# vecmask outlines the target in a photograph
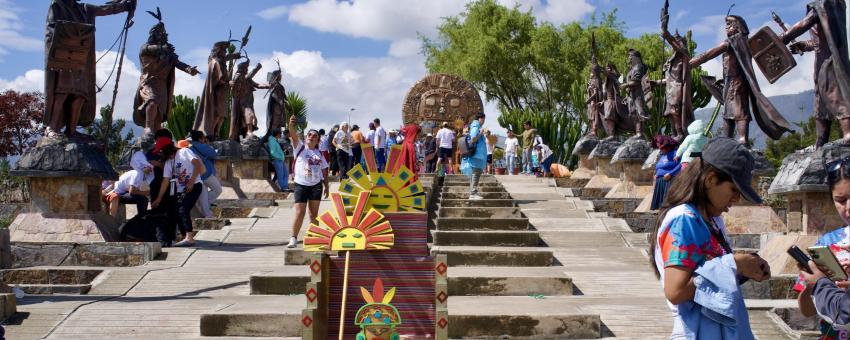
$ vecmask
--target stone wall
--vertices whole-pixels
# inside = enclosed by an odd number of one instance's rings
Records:
[[[60,243],[36,242],[15,242],[11,244],[12,262],[12,268],[20,268],[38,266],[68,266],[123,267],[142,265],[152,260],[162,252],[159,243],[153,242],[141,243],[119,242]]]
[[[800,232],[806,235],[821,235],[837,227],[845,224],[836,211],[829,192],[797,192],[787,194],[786,197],[788,203],[787,210],[787,225],[790,231],[795,231]]]

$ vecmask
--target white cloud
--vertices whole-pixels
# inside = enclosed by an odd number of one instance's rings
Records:
[[[257,13],[257,15],[266,20],[272,20],[283,16],[287,14],[290,8],[286,5],[277,6],[265,9]]]
[[[404,38],[392,42],[389,49],[389,55],[395,57],[401,58],[410,57],[416,55],[420,52],[421,45],[418,39]]]
[[[584,0],[549,0],[544,3],[542,0],[499,0],[499,3],[511,8],[519,3],[521,10],[527,10],[531,9],[536,17],[541,20],[548,21],[557,24],[566,23],[581,19],[585,15],[592,12],[596,8]]]
[[[24,27],[23,22],[18,14],[21,10],[9,0],[0,0],[0,55],[7,54],[9,49],[24,51],[39,51],[44,49],[44,44],[40,38],[27,37],[21,33]]]

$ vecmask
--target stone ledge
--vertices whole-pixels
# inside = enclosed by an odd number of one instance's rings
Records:
[[[105,267],[126,267],[143,265],[157,257],[161,252],[160,244],[155,242],[140,243],[122,242],[99,242],[77,243],[45,242],[13,242],[11,246],[12,252],[13,268],[18,268],[40,266],[82,266]]]

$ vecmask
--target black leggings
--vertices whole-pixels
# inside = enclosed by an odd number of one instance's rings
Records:
[[[344,179],[348,178],[346,173],[352,168],[351,156],[346,152],[342,150],[337,150],[337,163],[339,168],[340,174],[340,178]]]
[[[182,195],[178,197],[177,203],[178,211],[178,226],[184,237],[188,233],[193,231],[191,212],[192,209],[195,205],[200,196],[203,189],[202,183],[195,183],[192,187],[192,191],[188,193],[182,193]]]

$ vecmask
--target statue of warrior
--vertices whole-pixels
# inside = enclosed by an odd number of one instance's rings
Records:
[[[604,95],[603,113],[602,117],[604,121],[606,131],[608,135],[605,140],[613,140],[619,132],[627,129],[622,127],[625,125],[632,125],[627,114],[627,109],[623,104],[622,99],[619,93],[620,86],[619,81],[620,74],[614,65],[609,62],[603,71],[606,77],[605,81],[603,85]]]
[[[628,55],[629,70],[626,77],[626,82],[620,85],[621,88],[626,90],[628,95],[626,101],[628,108],[628,113],[635,125],[635,135],[631,138],[643,138],[643,123],[649,119],[649,115],[647,111],[647,101],[646,96],[650,96],[651,101],[651,90],[647,76],[648,71],[646,66],[643,62],[640,52],[636,50],[630,49]]]
[[[151,28],[148,40],[141,48],[140,53],[141,73],[139,87],[136,93],[134,108],[134,121],[137,125],[144,126],[145,135],[149,135],[161,128],[161,123],[166,120],[171,113],[175,80],[175,68],[194,76],[199,73],[196,67],[188,65],[179,60],[173,45],[168,42],[168,36],[161,15],[157,7],[157,14],[151,14],[160,21]]]
[[[45,47],[46,68],[45,73],[45,105],[44,122],[48,130],[48,136],[59,134],[64,128],[66,135],[73,135],[78,126],[88,126],[93,122],[96,113],[95,38],[95,17],[135,11],[136,0],[114,0],[104,5],[96,5],[80,3],[76,0],[53,0],[48,11],[46,28]]]
[[[677,32],[673,36],[668,30],[668,23],[669,19],[668,10],[669,3],[665,1],[665,6],[662,10],[661,17],[661,36],[671,46],[673,53],[669,59],[663,64],[664,79],[655,84],[665,84],[665,97],[666,105],[662,115],[669,118],[673,128],[672,134],[675,139],[681,142],[687,133],[687,127],[693,120],[691,77],[691,70],[688,62],[691,58],[687,41]]]
[[[230,41],[221,41],[215,43],[208,59],[208,69],[207,76],[193,127],[194,130],[203,131],[209,140],[216,140],[221,127],[224,121],[227,111],[227,105],[226,101],[229,89],[230,79],[230,73],[227,67],[227,61],[235,60],[241,57],[239,53],[226,54],[230,45]]]
[[[254,131],[258,130],[258,125],[256,116],[253,105],[254,97],[253,92],[257,89],[268,89],[272,87],[267,84],[259,84],[253,81],[253,77],[258,73],[262,66],[259,62],[249,74],[248,69],[251,60],[247,60],[238,64],[234,79],[230,83],[232,89],[230,133],[229,140],[239,141],[240,136],[245,137],[253,136]]]
[[[598,63],[596,53],[595,38],[592,37],[592,46],[591,63],[588,78],[586,82],[586,96],[587,114],[590,127],[589,135],[593,136],[597,136],[598,128],[603,125],[603,116],[602,112],[603,98],[600,73],[601,68]]]
[[[286,91],[282,83],[282,72],[280,69],[267,73],[267,79],[269,82],[270,87],[267,95],[270,95],[267,106],[267,137],[274,128],[281,128],[285,126],[288,120],[286,113],[286,105],[288,102]]]
[[[815,63],[814,76],[815,86],[814,113],[816,120],[817,135],[816,148],[819,148],[828,142],[829,134],[833,120],[839,121],[845,143],[850,143],[850,61],[848,57],[846,18],[846,6],[844,0],[816,0],[807,6],[807,15],[781,36],[783,43],[789,43],[811,28],[812,39],[808,41],[801,41],[790,44],[791,52],[797,53],[815,51]]]
[[[719,95],[724,107],[724,136],[733,137],[737,134],[737,138],[740,143],[749,146],[748,142],[749,132],[748,127],[754,113],[757,124],[771,139],[779,139],[783,133],[792,131],[790,125],[760,90],[752,65],[752,55],[748,43],[749,29],[744,19],[736,15],[726,15],[726,28],[727,40],[717,46],[690,60],[689,64],[691,68],[696,67],[722,54],[723,72],[724,79],[722,89],[716,89],[712,94]]]

